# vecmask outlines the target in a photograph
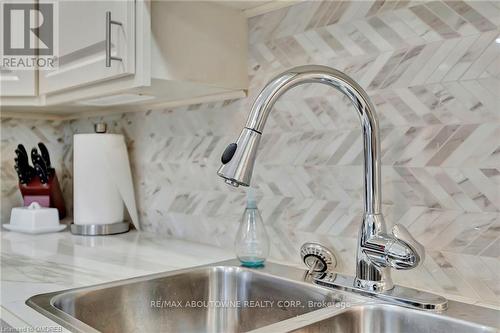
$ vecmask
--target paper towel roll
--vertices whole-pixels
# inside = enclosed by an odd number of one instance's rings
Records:
[[[74,140],[74,224],[110,224],[124,221],[124,208],[126,208],[135,227],[139,230],[139,224],[128,154],[123,136],[116,134],[75,134]]]

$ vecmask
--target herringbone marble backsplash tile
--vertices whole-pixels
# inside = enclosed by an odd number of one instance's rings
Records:
[[[500,86],[500,44],[495,42],[500,36],[500,3],[476,1],[306,1],[298,4],[250,19],[249,74],[251,78],[250,97],[242,100],[203,104],[180,108],[73,121],[67,124],[2,120],[2,221],[7,218],[11,206],[19,203],[12,163],[13,146],[19,141],[46,141],[57,155],[57,164],[63,175],[66,200],[71,201],[71,134],[79,132],[91,132],[94,121],[105,120],[113,132],[124,133],[129,147],[143,229],[231,249],[234,236],[245,202],[245,190],[229,188],[216,176],[220,155],[226,145],[236,139],[255,96],[272,76],[292,66],[315,63],[332,66],[349,74],[367,90],[377,109],[381,126],[383,200],[387,223],[403,223],[428,250],[424,265],[416,271],[394,273],[397,283],[445,294],[454,298],[500,306]],[[362,215],[362,146],[358,120],[347,99],[327,87],[308,85],[287,93],[276,105],[265,130],[253,179],[262,213],[272,239],[272,259],[298,264],[298,249],[304,241],[316,240],[333,248],[339,257],[341,271],[353,274],[356,238]]]

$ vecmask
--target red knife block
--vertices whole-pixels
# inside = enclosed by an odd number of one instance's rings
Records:
[[[66,215],[66,209],[61,189],[56,173],[54,172],[49,178],[48,183],[43,184],[38,176],[36,176],[27,184],[23,184],[19,183],[20,190],[23,197],[24,205],[28,206],[35,201],[44,207],[58,208],[59,218],[61,221]]]

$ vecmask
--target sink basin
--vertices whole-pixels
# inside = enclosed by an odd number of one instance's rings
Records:
[[[317,309],[322,302],[342,301],[344,296],[316,286],[292,281],[253,270],[235,266],[214,266],[193,269],[170,275],[128,280],[121,282],[63,292],[40,295],[30,298],[27,303],[72,331],[91,332],[159,332],[244,332],[303,314]]]
[[[363,305],[350,308],[329,318],[317,322],[293,331],[296,333],[325,333],[329,332],[342,333],[391,333],[395,332],[416,333],[426,332],[439,333],[493,333],[498,331],[494,328],[485,326],[437,314],[416,310],[409,309],[392,305],[379,304],[377,305]]]
[[[437,313],[391,305],[386,302],[352,293],[318,286],[305,277],[305,270],[267,262],[265,267],[255,269],[240,267],[238,261],[232,260],[219,263],[171,272],[162,273],[92,286],[32,296],[26,303],[31,307],[73,332],[96,332],[113,333],[142,332],[196,332],[223,333],[255,331],[271,333],[296,331],[317,333],[328,332],[343,333],[385,332],[389,333],[402,332],[451,332],[456,333],[497,332],[499,311],[462,303],[450,301],[448,309],[441,313]]]

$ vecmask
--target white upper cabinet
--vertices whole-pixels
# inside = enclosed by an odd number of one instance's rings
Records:
[[[132,111],[156,107],[168,107],[226,99],[244,97],[248,86],[247,63],[247,21],[241,10],[209,1],[154,1],[142,0],[74,1],[57,1],[55,14],[57,43],[55,49],[57,63],[54,69],[41,69],[36,73],[19,73],[19,85],[10,84],[3,89],[0,100],[3,112],[17,112],[24,111],[71,117],[84,112],[93,112],[115,108],[121,111]],[[24,94],[34,96],[30,98],[20,97]],[[17,92],[8,96],[7,91]],[[14,72],[9,74],[15,78]]]
[[[32,70],[13,70],[4,68],[0,68],[0,96],[15,96],[22,97],[29,96],[29,97],[37,95],[36,86],[36,71]]]
[[[58,37],[58,46],[57,69],[40,71],[40,94],[48,94],[133,74],[135,70],[135,5],[133,1],[59,1],[58,6],[58,33],[54,36]],[[106,57],[118,58],[122,59],[108,61],[109,68],[106,64]],[[108,55],[106,51],[107,42],[109,43]]]
[[[2,67],[0,63],[0,96],[31,97],[37,95],[37,82],[36,80],[37,70],[28,67],[19,69]],[[13,55],[7,55],[3,46],[8,47],[6,42],[9,42],[13,48],[24,48],[27,42],[29,46],[37,46],[35,41],[25,40],[24,31],[24,12],[18,12],[10,18],[10,22],[4,22],[6,15],[4,17],[4,5],[0,2],[0,57],[10,58]],[[7,32],[9,33],[9,40],[4,40]],[[7,59],[1,59],[9,63]],[[6,23],[10,23],[8,28]],[[9,28],[8,31],[3,30]],[[29,1],[24,2],[29,4]],[[9,12],[9,17],[11,12]]]

